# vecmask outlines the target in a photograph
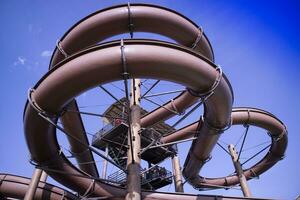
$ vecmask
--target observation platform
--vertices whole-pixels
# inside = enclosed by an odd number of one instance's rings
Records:
[[[123,98],[111,105],[103,114],[104,115],[103,119],[107,125],[105,126],[94,135],[92,142],[92,146],[104,151],[107,146],[109,150],[109,155],[116,161],[124,167],[123,160],[127,160],[127,145],[128,125],[126,121],[127,117],[125,110],[124,104],[126,104],[126,100],[127,99]],[[141,133],[141,148],[145,148],[150,145],[153,146],[161,145],[160,138],[167,133],[175,131],[176,130],[164,122],[162,121],[150,127],[144,128],[142,126]],[[158,147],[147,150],[141,153],[141,158],[149,163],[156,164],[167,158],[172,156],[176,154],[177,150],[175,146],[162,147]],[[145,115],[149,112],[141,108],[141,116]]]
[[[144,189],[151,190],[155,190],[163,187],[172,183],[172,173],[164,168],[159,166],[155,166],[147,170],[142,171],[141,178],[141,187]],[[108,176],[108,180],[110,180],[114,182],[119,182],[121,186],[126,186],[126,174],[121,170],[120,170]]]
[[[141,185],[143,189],[154,190],[161,188],[172,183],[172,173],[164,168],[156,165],[165,159],[173,156],[177,153],[177,149],[175,145],[171,146],[161,146],[160,138],[165,134],[176,130],[164,122],[160,122],[148,128],[141,128],[141,159],[148,161],[149,169],[141,169]],[[127,164],[128,138],[128,133],[129,127],[127,123],[127,115],[124,111],[124,107],[125,99],[122,99],[111,105],[105,112],[103,119],[107,125],[105,126],[94,135],[92,141],[92,146],[93,146],[103,151],[107,148],[108,154],[115,162],[117,164],[125,169]],[[108,180],[117,183],[121,186],[126,186],[126,173],[121,170],[113,173],[108,176]],[[143,115],[147,114],[147,110],[141,109],[141,114]],[[154,166],[150,165],[154,164]]]
[[[127,150],[127,143],[128,125],[123,122],[114,123],[109,124],[104,127],[94,135],[92,142],[92,146],[104,151],[107,146],[110,150],[112,147],[118,149],[119,157],[126,156]],[[176,148],[171,146],[169,147],[158,147],[144,151],[141,155],[141,158],[149,163],[156,164],[167,158],[176,154]],[[150,145],[156,146],[162,144],[160,141],[161,134],[153,129],[145,129],[141,131],[141,148],[145,148]],[[115,161],[114,156],[110,155]]]

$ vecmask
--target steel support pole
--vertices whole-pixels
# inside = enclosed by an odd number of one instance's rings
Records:
[[[107,169],[108,161],[105,159],[103,159],[103,163],[102,176],[103,179],[106,179],[107,173]],[[108,157],[108,144],[105,149],[105,156]]]
[[[237,174],[239,178],[240,184],[244,197],[250,197],[252,196],[248,186],[247,181],[245,176],[241,165],[238,159],[238,155],[234,147],[234,145],[230,144],[228,147],[233,163]]]
[[[176,155],[172,157],[172,162],[173,174],[175,189],[176,192],[184,192],[183,186],[182,175],[180,165],[179,157]]]
[[[48,174],[44,171],[42,171],[42,175],[41,176],[40,181],[45,182],[47,181]]]
[[[140,165],[141,160],[140,157],[141,144],[140,131],[140,119],[141,115],[140,100],[140,79],[136,79],[131,81],[131,92],[130,107],[130,111],[131,123],[129,127],[131,127],[131,132],[129,129],[128,134],[133,134],[128,136],[128,142],[129,150],[128,148],[127,170],[128,174],[127,175],[127,193],[125,199],[128,200],[141,200],[141,183],[140,172],[141,174]],[[130,142],[130,137],[132,140]],[[133,151],[133,156],[132,154]]]
[[[24,198],[24,200],[33,200],[34,198],[35,193],[39,182],[43,171],[44,170],[36,168],[34,172],[30,183],[28,189]]]

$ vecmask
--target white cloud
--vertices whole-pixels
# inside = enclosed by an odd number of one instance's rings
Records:
[[[52,52],[48,50],[46,50],[42,52],[41,55],[43,57],[50,57],[52,54]]]
[[[13,63],[15,65],[13,66],[21,65],[25,65],[25,64],[27,60],[26,58],[20,56],[16,59],[18,60]]]
[[[11,69],[12,71],[20,69],[24,69],[28,71],[35,71],[39,69],[41,64],[40,62],[36,61],[35,62],[28,59],[22,56],[18,56],[14,62],[13,61]],[[46,63],[45,64],[46,66]]]

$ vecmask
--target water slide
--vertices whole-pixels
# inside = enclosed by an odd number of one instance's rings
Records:
[[[2,199],[1,197],[8,197],[12,198],[23,199],[28,189],[30,182],[30,178],[23,177],[9,174],[2,174],[1,172],[0,176],[0,199]],[[79,200],[79,197],[63,189],[53,185],[43,182],[39,182],[34,198],[34,199],[39,200],[63,200],[61,199],[70,200],[74,200],[78,199]]]
[[[184,165],[183,174],[187,181],[196,188],[207,187],[211,185],[220,186],[229,186],[238,184],[238,176],[232,176],[217,178],[205,178],[199,175],[201,169],[209,157],[221,134],[232,125],[246,123],[269,130],[272,141],[269,153],[259,162],[245,171],[247,179],[260,174],[267,170],[283,157],[287,142],[286,128],[278,119],[269,113],[257,109],[247,108],[232,109],[233,99],[233,91],[228,80],[220,68],[213,63],[214,59],[212,48],[202,29],[185,17],[171,10],[157,6],[142,4],[130,4],[112,7],[99,11],[88,16],[73,26],[58,42],[52,57],[49,71],[35,86],[31,91],[24,112],[24,125],[25,135],[32,159],[38,166],[43,167],[48,174],[63,185],[80,194],[88,193],[93,196],[108,197],[115,199],[123,199],[126,193],[125,189],[97,179],[98,173],[95,164],[74,166],[60,150],[56,136],[56,127],[48,121],[56,122],[60,118],[65,129],[68,133],[71,150],[79,155],[76,158],[79,163],[94,161],[91,151],[85,151],[88,142],[79,112],[62,112],[67,108],[78,111],[78,106],[74,98],[87,90],[106,83],[123,79],[122,73],[128,72],[130,78],[148,78],[175,82],[185,86],[187,90],[163,106],[170,109],[159,108],[150,112],[141,119],[142,127],[148,127],[175,114],[169,110],[176,108],[178,115],[200,99],[204,99],[204,113],[202,120],[194,123],[163,138],[163,142],[175,141],[193,136],[185,133],[197,131],[197,139],[193,142]],[[128,33],[133,36],[134,32],[147,32],[159,34],[170,38],[179,44],[174,44],[160,41],[141,39],[132,39],[99,43],[117,34]],[[201,199],[196,195],[173,193],[164,193],[153,191],[142,191],[143,199]],[[216,198],[214,196],[200,196],[204,199]]]
[[[30,182],[30,178],[23,177],[9,174],[0,174],[0,199],[7,197],[17,199],[23,199],[27,190],[28,186]],[[58,187],[41,181],[38,185],[34,198],[36,200],[77,200],[82,199],[77,196],[71,193]],[[235,197],[225,197],[218,195],[219,196],[213,195],[201,195],[202,198],[206,200],[237,200],[241,198]],[[184,199],[193,199],[198,200],[199,196],[192,194],[176,194]],[[159,195],[164,196],[168,194],[172,197],[172,194],[170,193],[157,192],[157,196]]]
[[[206,36],[201,28],[187,18],[176,12],[162,7],[152,5],[140,4],[127,4],[103,9],[88,16],[77,23],[70,29],[65,34],[60,40],[52,56],[50,65],[50,69],[67,57],[81,50],[98,43],[113,36],[124,33],[130,33],[133,38],[135,32],[146,32],[159,34],[170,38],[180,44],[191,48],[205,56],[205,57],[213,62],[214,58],[212,48]],[[189,92],[185,92],[164,105],[165,109],[160,108],[143,117],[141,124],[144,127],[148,127],[175,114],[170,111],[175,107],[178,112],[182,112],[188,107],[197,101],[198,97],[193,96]],[[61,119],[65,129],[71,134],[88,144],[80,114],[73,112],[71,113],[66,113]],[[71,149],[75,154],[80,155],[76,157],[78,163],[85,163],[93,160],[92,154],[83,146],[71,138],[69,138]],[[81,165],[79,168],[91,175],[98,176],[97,168],[93,163],[89,165]],[[75,100],[69,103],[68,109],[79,111]]]
[[[284,154],[287,146],[287,130],[284,124],[280,120],[270,113],[263,110],[259,109],[245,107],[243,108],[234,108],[231,115],[232,121],[232,125],[250,125],[264,129],[271,139],[271,145],[267,154],[258,162],[254,165],[247,169],[244,169],[244,173],[247,179],[257,178],[263,173],[269,169],[279,161],[284,158]],[[194,167],[190,166],[188,168],[189,160],[187,159],[184,165],[183,174],[187,181],[196,188],[207,187],[216,188],[222,186],[231,186],[239,184],[239,180],[237,175],[225,176],[227,177],[210,178],[199,176],[197,172]],[[166,143],[185,139],[190,138],[194,136],[195,132],[199,126],[203,126],[203,121],[198,121],[194,123],[183,128],[179,130],[174,133],[162,138],[162,141]]]

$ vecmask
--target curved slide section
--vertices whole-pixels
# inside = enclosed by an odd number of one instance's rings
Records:
[[[101,10],[88,16],[73,26],[60,40],[52,56],[49,72],[38,82],[30,96],[31,102],[26,104],[24,115],[24,127],[26,140],[33,160],[55,179],[67,187],[82,194],[86,194],[116,199],[123,199],[126,193],[125,188],[118,187],[99,180],[96,165],[79,165],[80,169],[76,167],[61,153],[56,136],[56,127],[50,124],[45,118],[54,122],[60,117],[66,131],[72,136],[82,141],[83,145],[70,137],[69,140],[72,152],[79,155],[76,158],[79,163],[84,162],[94,161],[93,154],[85,149],[88,142],[80,114],[73,112],[66,112],[60,115],[66,107],[74,111],[78,111],[78,107],[74,98],[87,90],[103,84],[123,79],[122,73],[127,72],[131,78],[147,78],[171,81],[184,85],[189,89],[164,105],[172,110],[175,106],[180,113],[193,104],[201,97],[210,97],[204,100],[204,114],[202,120],[194,123],[163,138],[162,142],[176,141],[190,137],[189,132],[198,132],[185,161],[183,173],[188,182],[196,188],[203,188],[209,185],[230,186],[238,183],[238,178],[234,176],[215,178],[204,178],[199,175],[201,169],[209,157],[221,134],[232,124],[247,124],[257,126],[268,130],[272,139],[272,144],[269,153],[259,162],[245,171],[247,179],[260,174],[272,167],[283,156],[287,143],[286,128],[276,117],[262,110],[250,108],[237,108],[232,111],[233,93],[230,83],[220,69],[213,63],[214,59],[212,48],[207,38],[201,29],[193,22],[176,12],[162,7],[144,4],[130,4],[117,6]],[[171,38],[182,46],[164,42],[151,40],[134,40],[116,41],[98,45],[98,43],[118,34],[129,33],[132,37],[135,32],[148,32],[162,35]],[[142,126],[148,127],[175,114],[161,107],[150,112],[141,119]],[[198,196],[186,194],[175,194],[144,191],[142,195],[144,199],[198,199]],[[206,195],[205,199],[216,198]]]
[[[230,121],[230,117],[232,101],[232,92],[231,87],[225,76],[221,76],[214,64],[200,54],[187,48],[172,44],[163,42],[140,40],[129,40],[124,42],[126,62],[131,78],[151,78],[172,81],[183,85],[196,91],[210,91],[212,86],[219,77],[220,81],[214,91],[214,95],[207,99],[205,103],[205,121],[214,130],[219,130],[226,126]],[[90,48],[74,55],[66,59],[44,76],[35,87],[31,97],[35,104],[51,116],[56,120],[55,116],[75,97],[86,90],[108,82],[122,79],[123,66],[121,57],[120,42],[117,41]],[[59,174],[46,170],[52,177],[67,187],[80,193],[84,193],[93,181],[87,177],[83,177],[85,174],[72,165],[59,150],[59,146],[56,139],[56,129],[46,121],[40,117],[32,105],[27,103],[24,116],[25,134],[28,146],[33,159],[41,166],[50,167],[52,169],[66,172],[66,174]],[[95,180],[95,184],[93,195],[111,197],[118,197],[122,198],[125,194],[125,190]],[[210,152],[218,138],[218,135],[207,135],[206,129],[200,129],[200,135],[204,136],[209,145],[203,145],[199,148],[204,152]],[[158,199],[166,199],[170,197],[160,194]],[[144,196],[149,194],[143,192]]]
[[[269,133],[271,140],[271,145],[269,150],[267,154],[258,162],[253,166],[249,168],[244,170],[244,174],[248,180],[257,177],[269,169],[285,156],[284,155],[287,145],[287,130],[285,126],[278,118],[271,114],[263,110],[252,108],[245,107],[243,108],[234,108],[231,115],[232,121],[232,125],[252,125],[266,130],[266,134]],[[200,176],[196,172],[189,170],[186,166],[189,161],[188,159],[184,165],[183,174],[188,182],[196,188],[205,188],[215,186],[231,186],[239,184],[239,180],[238,176],[234,175],[229,176],[225,177],[215,178],[208,178]],[[202,127],[204,123],[202,121],[196,122],[173,133],[161,139],[164,142],[171,142],[192,137],[197,129],[198,126]]]
[[[61,49],[60,50],[57,46],[52,56],[50,67],[51,68],[61,61],[65,59],[66,56],[69,56],[86,48],[118,34],[140,32],[156,33],[171,38],[181,45],[193,48],[196,51],[200,53],[208,59],[214,62],[214,57],[212,48],[204,32],[193,22],[186,17],[170,9],[159,6],[146,4],[127,4],[125,5],[119,5],[100,10],[84,18],[71,27],[60,40],[58,45]]]
[[[0,176],[0,197],[11,198],[23,199],[24,198],[30,183],[30,178],[23,177],[9,174],[5,174],[1,173]],[[36,200],[63,200],[61,199],[70,200],[75,200],[80,199],[75,195],[69,192],[58,187],[44,182],[40,182],[38,185],[34,198]]]
[[[108,8],[98,11],[88,16],[77,23],[61,38],[56,49],[55,49],[51,60],[50,69],[60,62],[68,56],[113,36],[124,33],[146,32],[159,34],[170,38],[174,40],[178,43],[185,46],[190,47],[212,61],[214,60],[213,50],[204,32],[193,22],[184,16],[172,10],[163,7],[145,4],[128,4],[126,5],[121,5]],[[161,120],[165,120],[175,114],[169,111],[176,107],[177,112],[182,112],[187,108],[196,102],[199,97],[192,96],[189,92],[184,92],[172,101],[167,103],[163,106],[169,109],[159,108],[149,113],[141,119],[141,124],[144,128],[150,126]],[[81,144],[69,137],[69,141],[71,149],[79,163],[84,163],[91,162],[91,164],[79,165],[80,169],[93,176],[98,177],[97,169],[93,161],[93,156],[90,151],[85,149]],[[89,144],[79,112],[64,113],[61,119],[65,129],[71,134],[86,144]],[[68,110],[78,111],[77,102],[74,100],[69,103]]]

